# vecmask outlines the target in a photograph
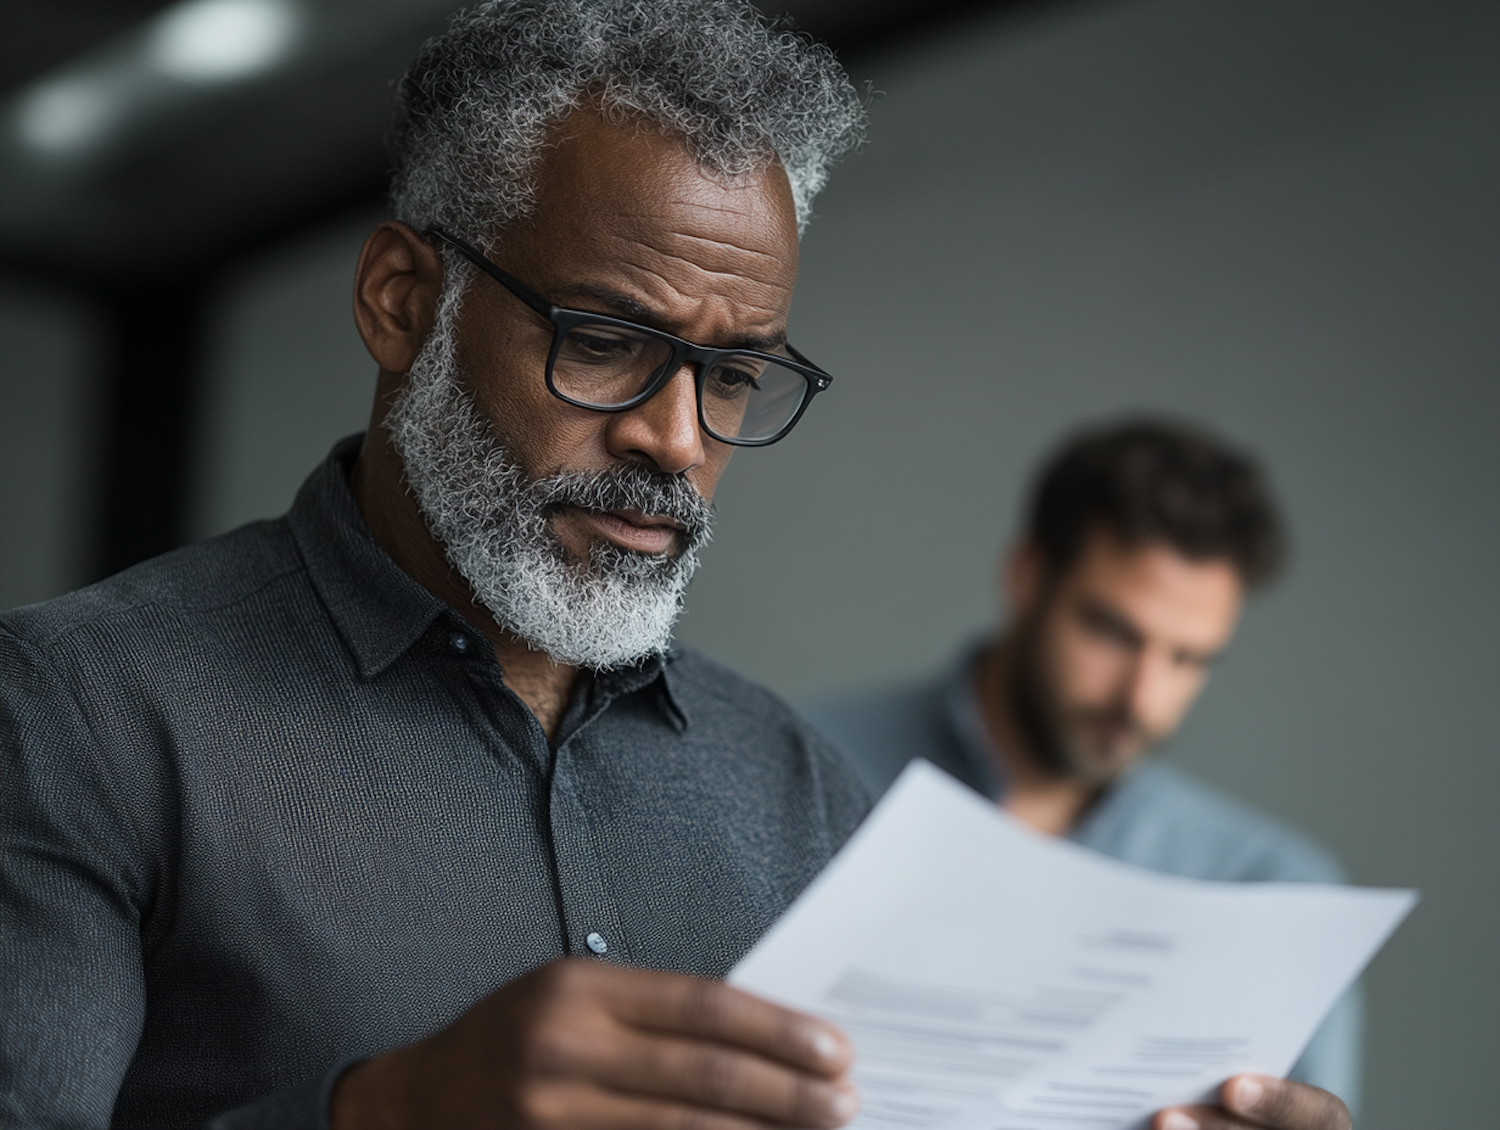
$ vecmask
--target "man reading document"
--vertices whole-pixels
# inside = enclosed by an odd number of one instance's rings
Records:
[[[774,30],[737,2],[534,2],[482,4],[425,47],[399,87],[392,219],[369,236],[355,275],[355,319],[380,374],[369,433],[336,446],[285,516],[149,562],[87,590],[0,617],[0,1124],[27,1127],[834,1127],[856,1114],[849,1042],[833,1027],[718,982],[856,827],[868,802],[832,750],[768,693],[670,641],[672,625],[707,532],[713,491],[735,448],[781,440],[830,378],[785,339],[800,229],[831,161],[859,138],[862,105],[827,51]],[[1339,1100],[1305,1085],[1245,1077],[1227,1084],[1222,1106],[1157,1114],[1157,1126],[1329,1128],[1349,1125]]]

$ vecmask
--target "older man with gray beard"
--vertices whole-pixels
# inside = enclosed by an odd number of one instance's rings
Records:
[[[863,107],[830,55],[727,0],[496,0],[462,17],[424,49],[400,86],[392,219],[369,236],[355,276],[355,321],[379,372],[371,431],[337,446],[285,516],[148,563],[86,591],[0,617],[0,1116],[5,1127],[691,1127],[838,1126],[855,1114],[850,1046],[840,1031],[717,982],[823,866],[865,813],[866,797],[832,751],[774,697],[669,640],[717,482],[734,448],[779,441],[831,379],[785,341],[800,229],[831,161],[858,139]],[[1346,1127],[1338,1101],[1304,1086],[1244,1078],[1229,1083],[1223,1107],[1159,1115],[1222,1126]]]

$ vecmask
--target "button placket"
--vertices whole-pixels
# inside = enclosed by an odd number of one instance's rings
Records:
[[[551,827],[565,929],[570,951],[631,961],[628,942],[616,903],[605,878],[610,872],[606,860],[600,857],[594,834],[593,819],[580,794],[572,743],[566,741],[556,754],[553,773]]]

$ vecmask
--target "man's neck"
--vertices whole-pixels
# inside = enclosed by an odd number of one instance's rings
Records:
[[[1047,769],[1036,756],[1016,716],[1011,689],[1012,643],[1003,639],[985,650],[973,670],[974,687],[991,747],[1000,763],[997,767],[1006,786],[1001,806],[1020,821],[1045,834],[1063,835],[1070,831],[1098,794],[1097,788]]]
[[[402,569],[455,610],[488,639],[501,666],[505,684],[533,713],[550,741],[555,739],[578,677],[578,668],[555,663],[550,657],[496,624],[491,614],[474,600],[470,586],[449,564],[441,548],[428,529],[404,480],[402,463],[377,422],[370,428],[350,473],[350,488],[374,539]]]

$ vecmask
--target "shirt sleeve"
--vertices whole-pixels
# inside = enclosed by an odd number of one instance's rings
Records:
[[[90,700],[78,691],[90,682],[87,672],[57,670],[48,662],[47,649],[0,627],[0,952],[0,1125],[9,1130],[105,1130],[142,1035],[147,1007],[145,961],[153,928],[172,917],[168,861],[175,841],[176,816],[154,743],[141,740],[122,703]],[[328,1098],[345,1063],[321,1079],[280,1091],[215,1119],[212,1126],[228,1130],[326,1130]]]
[[[108,1127],[115,1099],[142,1032],[145,1001],[141,943],[142,910],[151,884],[136,844],[137,837],[90,728],[71,693],[39,657],[38,650],[0,627],[0,939],[0,1124],[11,1128]]]

